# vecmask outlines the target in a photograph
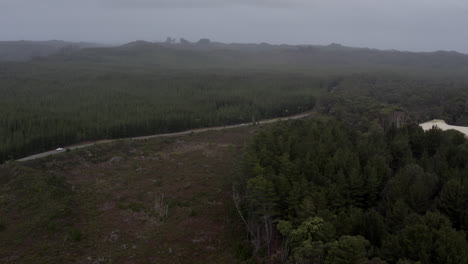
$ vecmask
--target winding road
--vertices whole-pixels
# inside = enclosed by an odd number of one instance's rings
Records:
[[[108,143],[120,140],[142,140],[154,138],[165,137],[172,137],[185,135],[193,133],[199,133],[208,131],[230,129],[249,125],[252,123],[246,123],[242,124],[226,126],[221,126],[205,128],[194,129],[178,132],[162,134],[158,134],[147,136],[125,138],[100,140],[91,142],[87,142],[73,145],[62,148],[65,150],[53,150],[33,155],[16,160],[22,162],[42,158],[48,156],[57,154],[62,153],[67,149],[73,150],[76,149],[84,148],[95,145]],[[299,114],[293,116],[276,118],[263,120],[256,122],[258,124],[264,124],[273,123],[279,121],[298,119],[303,118],[308,116],[312,113],[311,111]]]

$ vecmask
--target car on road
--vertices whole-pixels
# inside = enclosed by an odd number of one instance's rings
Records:
[[[57,151],[63,151],[64,149],[60,147],[55,150]]]

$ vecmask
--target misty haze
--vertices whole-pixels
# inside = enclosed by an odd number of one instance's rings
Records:
[[[172,0],[85,0],[79,1],[45,0],[41,1],[21,0],[0,0],[0,40],[62,40],[122,44],[136,40],[163,41],[167,36],[182,37],[193,40],[205,37],[224,42],[288,44],[309,44],[324,45],[332,43],[339,43],[348,46],[419,51],[453,50],[468,53],[468,39],[468,2],[459,0],[438,1],[434,0],[397,1],[345,0],[320,1],[312,0]]]
[[[0,263],[204,263],[425,264],[468,264],[468,28],[468,2],[459,0],[436,1],[306,0],[0,0]]]

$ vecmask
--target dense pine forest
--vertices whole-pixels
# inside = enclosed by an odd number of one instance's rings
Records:
[[[255,136],[244,157],[242,175],[236,187],[235,199],[249,234],[253,247],[244,249],[245,257],[252,253],[267,261],[295,263],[373,263],[377,264],[390,263],[456,264],[468,262],[467,221],[467,189],[468,143],[463,134],[453,131],[444,132],[436,128],[425,132],[417,125],[408,125],[398,129],[393,126],[384,133],[363,133],[341,122],[327,118],[322,120],[302,120],[280,124]]]
[[[314,109],[322,113],[332,115],[364,130],[370,127],[388,127],[393,121],[393,113],[403,113],[405,120],[424,121],[435,118],[445,119],[449,123],[467,125],[467,81],[463,73],[468,64],[467,55],[447,52],[416,53],[350,48],[339,45],[319,46],[303,46],[255,44],[221,44],[207,40],[203,42],[174,44],[162,43],[136,42],[117,47],[73,48],[79,44],[53,43],[51,49],[60,44],[59,49],[47,57],[35,57],[30,61],[18,63],[5,62],[0,65],[0,162],[71,144],[98,139],[129,137],[184,130],[193,128],[251,122],[259,119],[289,115]],[[38,48],[46,44],[40,42]]]
[[[2,110],[0,114],[0,160],[19,158],[28,154],[37,152],[83,141],[110,138],[119,138],[180,131],[185,129],[242,123],[247,123],[266,118],[291,115],[313,109],[315,102],[315,95],[320,89],[321,83],[315,79],[292,74],[279,76],[268,74],[229,74],[177,72],[162,74],[136,74],[114,73],[97,74],[60,71],[56,77],[36,75],[28,77],[9,74],[0,78],[0,103]]]

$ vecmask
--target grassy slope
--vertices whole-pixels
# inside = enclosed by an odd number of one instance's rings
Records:
[[[254,127],[245,127],[227,131],[209,132],[170,139],[159,139],[144,141],[122,141],[110,144],[97,146],[23,164],[14,163],[1,166],[0,187],[1,218],[0,245],[0,261],[15,261],[19,263],[223,263],[237,263],[234,255],[236,243],[242,240],[242,224],[235,221],[235,213],[230,194],[231,180],[245,143],[258,128]],[[168,217],[159,217],[159,209],[156,205],[160,199],[164,194],[164,205],[168,205]]]

